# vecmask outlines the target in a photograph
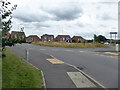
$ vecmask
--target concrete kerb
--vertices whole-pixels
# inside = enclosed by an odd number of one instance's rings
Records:
[[[65,62],[63,63],[74,68],[80,72],[88,78],[94,82],[99,86],[106,90],[108,90],[108,89],[97,81],[87,74],[81,70],[76,67],[76,66],[69,64]],[[56,59],[58,59],[53,56],[53,55],[49,55],[52,57]]]

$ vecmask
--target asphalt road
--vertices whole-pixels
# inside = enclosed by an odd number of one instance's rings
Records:
[[[46,66],[50,63],[44,61],[41,63],[39,63],[39,57],[42,58],[49,57],[49,55],[53,55],[56,58],[64,62],[74,65],[79,68],[82,68],[82,72],[83,71],[100,83],[106,87],[109,88],[118,88],[118,56],[110,55],[105,55],[104,53],[98,52],[94,52],[95,50],[100,51],[98,50],[103,50],[107,51],[107,49],[91,49],[73,48],[60,48],[54,47],[38,46],[29,44],[25,44],[19,45],[19,44],[14,47],[11,47],[11,49],[22,57],[26,58],[25,55],[25,51],[26,49],[33,50],[30,52],[30,56],[29,56],[31,60],[29,61],[32,63],[36,66],[42,68],[45,72],[47,76],[44,77],[47,78],[47,83],[49,83],[49,86],[46,87],[55,87],[56,85],[56,88],[63,87],[74,88],[75,86],[68,76],[64,73],[67,71],[74,71],[76,70],[72,68],[65,65],[64,64],[61,68],[61,65],[56,65],[52,66],[51,63],[50,66]],[[67,79],[65,83],[53,85],[52,84],[52,83],[48,81],[52,81],[51,80],[55,83],[56,80],[60,80],[61,83],[64,80],[62,79]],[[60,69],[59,71],[61,72],[56,71],[55,68],[59,68]],[[34,62],[34,58],[37,57],[36,60],[36,62]],[[49,73],[49,72],[53,72],[53,74],[51,75]],[[37,53],[35,52],[39,52],[39,54]],[[43,68],[46,67],[48,68]],[[57,74],[59,75],[54,75]],[[48,78],[49,75],[50,77]],[[44,70],[45,69],[47,70]],[[67,84],[68,83],[70,84]]]

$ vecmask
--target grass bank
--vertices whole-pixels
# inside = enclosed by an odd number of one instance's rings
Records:
[[[0,47],[0,90],[2,89],[2,51]]]
[[[94,43],[72,43],[58,42],[33,42],[33,44],[43,46],[57,47],[61,47],[72,48],[109,48],[109,46],[107,45],[102,44],[98,43],[92,44]]]
[[[6,58],[5,56],[2,60],[2,77],[3,75],[2,80],[2,88],[44,88],[43,80],[42,76],[41,71],[35,68],[26,62],[26,61],[19,57],[9,49],[7,47],[5,50]]]

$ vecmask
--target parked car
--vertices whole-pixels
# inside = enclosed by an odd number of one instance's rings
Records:
[[[31,44],[33,42],[31,41],[27,41],[27,43]]]
[[[107,42],[103,43],[106,45],[109,45],[109,43]]]

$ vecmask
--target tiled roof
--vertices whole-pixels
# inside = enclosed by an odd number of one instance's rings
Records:
[[[58,35],[58,37],[70,37],[70,35]]]
[[[44,35],[41,36],[53,36],[55,35],[44,34]]]

